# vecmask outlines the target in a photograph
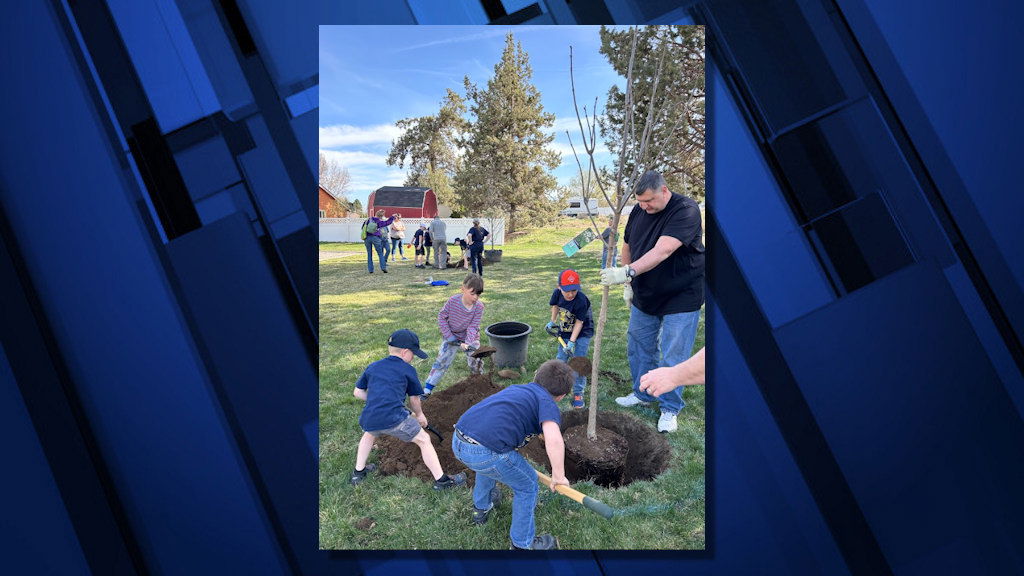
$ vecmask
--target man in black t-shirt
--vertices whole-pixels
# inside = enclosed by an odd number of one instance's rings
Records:
[[[677,413],[685,405],[680,388],[655,397],[640,390],[640,377],[652,369],[679,364],[691,356],[704,297],[704,250],[700,211],[695,200],[670,192],[661,174],[654,170],[644,173],[635,187],[637,203],[630,215],[624,234],[620,257],[624,266],[604,268],[601,272],[601,284],[608,285],[625,283],[624,298],[632,307],[627,337],[627,351],[633,383],[633,393],[615,400],[621,406],[633,406],[659,401],[661,410],[658,426],[659,432],[674,432],[677,428]]]

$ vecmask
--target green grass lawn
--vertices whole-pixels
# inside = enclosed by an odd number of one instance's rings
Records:
[[[411,260],[389,264],[389,273],[368,275],[363,244],[323,243],[320,250],[357,251],[359,255],[323,261],[320,265],[319,291],[320,363],[320,483],[320,547],[324,549],[507,549],[511,513],[509,495],[483,528],[470,525],[472,502],[468,489],[437,493],[420,480],[402,476],[372,477],[355,489],[348,482],[361,432],[357,420],[364,404],[352,396],[353,383],[368,364],[387,355],[386,340],[392,331],[405,327],[417,332],[430,358],[414,365],[424,381],[441,340],[435,317],[442,303],[457,291],[466,272],[459,270],[414,269]],[[602,488],[585,482],[573,486],[623,512],[608,522],[572,501],[542,488],[536,513],[537,531],[556,534],[563,549],[703,549],[705,545],[705,398],[703,385],[685,388],[686,406],[679,416],[679,431],[667,435],[673,452],[669,469],[656,479],[617,489]],[[599,278],[600,242],[594,242],[572,258],[566,258],[560,247],[584,227],[581,221],[535,230],[504,246],[503,260],[485,269],[483,328],[498,321],[515,320],[531,324],[527,368],[531,374],[542,362],[555,356],[556,344],[542,329],[551,316],[548,300],[561,270],[572,267],[580,273],[584,291],[592,301],[596,323],[601,297]],[[624,343],[629,314],[619,289],[612,289],[600,368],[620,375],[625,383],[630,379]],[[614,404],[614,397],[627,394],[630,386],[603,379],[599,383],[599,407],[603,410],[625,410],[656,427],[657,408],[623,409]],[[466,364],[458,358],[439,385],[440,390],[468,376]],[[450,281],[450,287],[428,287],[422,283],[429,276]],[[372,516],[377,524],[368,531],[355,527],[357,520]],[[701,319],[696,347],[704,345],[704,323]]]

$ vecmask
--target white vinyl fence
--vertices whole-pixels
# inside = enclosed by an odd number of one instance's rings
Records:
[[[365,218],[320,218],[319,223],[319,242],[363,242],[360,238],[360,230]],[[472,225],[472,218],[444,218],[440,219],[446,224],[446,240],[449,245],[457,238],[465,238]],[[505,223],[504,218],[491,220],[486,218],[481,218],[481,225],[490,232],[491,236],[486,240],[486,247],[490,247],[492,238],[495,246],[504,245]],[[411,219],[402,219],[406,226],[405,243],[409,243],[421,222],[429,225],[431,219]]]

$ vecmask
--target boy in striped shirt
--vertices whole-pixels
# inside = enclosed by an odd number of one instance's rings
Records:
[[[481,374],[484,360],[471,357],[472,351],[480,346],[480,327],[484,306],[479,297],[483,290],[483,280],[479,275],[470,273],[464,280],[459,293],[449,298],[438,314],[438,323],[442,338],[439,352],[425,383],[423,398],[429,397],[433,389],[444,375],[459,350],[464,350],[471,373]]]

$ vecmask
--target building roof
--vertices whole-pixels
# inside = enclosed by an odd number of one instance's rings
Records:
[[[419,208],[423,206],[425,194],[431,188],[417,187],[393,187],[387,186],[376,189],[374,200],[374,207],[402,207]]]
[[[322,185],[319,185],[319,188],[325,192],[332,197],[338,200],[343,199]]]

